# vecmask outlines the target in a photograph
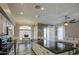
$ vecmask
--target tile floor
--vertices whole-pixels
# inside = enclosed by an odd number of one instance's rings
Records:
[[[26,42],[26,40],[24,44],[24,42],[17,43],[16,46],[16,55],[35,55],[31,48],[32,47],[31,42]],[[14,49],[13,47],[9,55],[14,55]]]

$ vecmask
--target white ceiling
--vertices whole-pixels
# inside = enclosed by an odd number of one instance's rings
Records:
[[[74,18],[78,20],[79,14],[79,4],[75,3],[69,3],[71,4],[65,3],[36,3],[38,4],[32,3],[26,3],[22,4],[18,3],[12,3],[8,4],[8,5],[12,13],[15,18],[15,22],[19,23],[20,24],[34,24],[38,22],[48,24],[55,24],[60,23],[65,21],[64,18],[65,15],[67,15],[71,18],[69,19],[74,19]],[[45,10],[44,11],[38,10],[33,7],[36,5],[40,5],[40,6],[45,8]],[[39,18],[35,18],[36,15],[40,15],[40,17]],[[20,12],[24,12],[24,14],[22,15],[20,15]]]

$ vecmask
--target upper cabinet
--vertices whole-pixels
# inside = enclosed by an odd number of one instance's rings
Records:
[[[8,21],[5,16],[1,13],[0,14],[0,34],[6,34],[7,32],[6,27],[7,29],[7,21]]]
[[[0,35],[2,32],[2,19],[1,18],[2,14],[0,12]]]
[[[2,23],[2,33],[4,34],[8,33],[6,31],[6,29],[7,25],[6,27],[7,21],[6,23],[7,19],[3,16],[5,15],[2,15],[2,21],[1,19]]]
[[[4,11],[0,11],[0,34],[2,34],[0,35],[5,34],[9,36],[13,36],[14,34],[14,26],[10,20],[7,16]]]

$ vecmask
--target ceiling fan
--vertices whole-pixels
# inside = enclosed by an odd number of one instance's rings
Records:
[[[74,20],[70,20],[69,23],[76,23],[77,22],[76,19],[72,19]]]
[[[67,16],[66,17],[65,15],[65,20],[64,25],[67,26],[72,23],[74,23],[79,22],[75,20],[77,19],[67,20],[71,18]]]

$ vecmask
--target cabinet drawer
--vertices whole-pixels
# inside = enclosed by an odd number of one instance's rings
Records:
[[[38,55],[43,55],[39,45],[35,43],[32,45],[32,47],[33,51]]]
[[[55,53],[53,53],[47,49],[45,48],[40,45],[39,46],[40,51],[44,54],[42,55],[53,55]]]
[[[43,47],[42,48],[43,52],[47,55],[53,55],[54,53]]]

